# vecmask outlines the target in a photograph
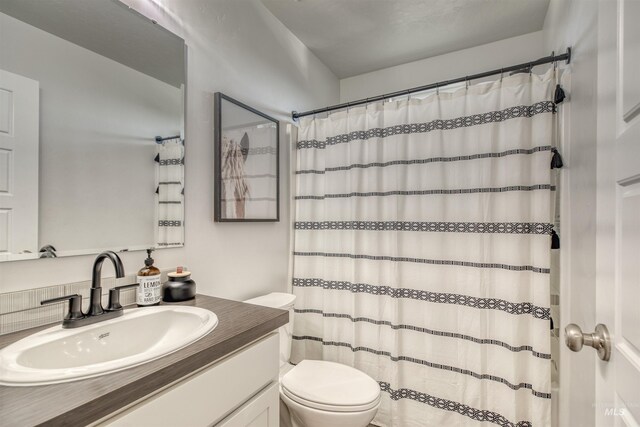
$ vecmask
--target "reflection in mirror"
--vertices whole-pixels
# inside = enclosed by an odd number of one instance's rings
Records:
[[[108,248],[116,251],[181,246],[184,242],[184,148],[185,46],[183,40],[118,2],[109,0],[0,0],[0,261],[97,253]]]

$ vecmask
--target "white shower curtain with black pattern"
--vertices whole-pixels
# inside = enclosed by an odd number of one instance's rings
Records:
[[[383,400],[373,424],[384,426],[463,426],[480,424],[507,426],[548,426],[550,422],[550,261],[554,183],[550,165],[555,134],[554,70],[542,75],[526,73],[421,99],[377,103],[332,114],[325,118],[302,118],[297,142],[293,290],[297,294],[292,361],[324,359],[356,367],[380,382]]]
[[[158,221],[157,234],[157,244],[160,248],[184,244],[184,141],[180,138],[174,138],[163,141],[157,148],[157,171],[158,185],[156,190],[158,203],[157,208]]]

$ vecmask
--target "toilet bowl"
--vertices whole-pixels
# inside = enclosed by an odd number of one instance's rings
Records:
[[[289,363],[293,325],[293,307],[296,296],[285,293],[273,293],[245,301],[247,303],[283,309],[290,311],[290,322],[279,329],[280,341],[280,395],[281,401],[280,422],[281,426],[302,427],[366,427],[373,420],[380,403],[380,389],[378,383],[363,372],[349,366],[333,362],[317,360],[305,360],[294,366]]]
[[[281,398],[289,410],[293,427],[324,427],[328,426],[343,427],[366,427],[374,417],[380,404],[380,389],[377,382],[362,372],[351,367],[333,362],[312,360],[304,360],[282,377],[280,386]]]

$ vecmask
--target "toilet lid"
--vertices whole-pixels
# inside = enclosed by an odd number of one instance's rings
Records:
[[[287,396],[301,404],[326,410],[333,408],[337,411],[352,411],[365,410],[378,404],[380,393],[380,388],[377,382],[364,373],[356,369],[342,364],[326,361],[304,360],[292,369],[282,377],[282,387]]]
[[[296,299],[296,296],[292,294],[278,292],[274,292],[269,294],[257,297],[243,301],[246,303],[287,310],[293,307]]]

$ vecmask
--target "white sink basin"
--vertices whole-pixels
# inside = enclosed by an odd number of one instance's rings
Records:
[[[200,308],[185,306],[161,306],[127,310],[121,317],[74,329],[64,329],[60,326],[53,327],[34,334],[12,344],[0,351],[0,385],[15,386],[32,386],[68,382],[103,375],[135,366],[154,360],[180,349],[198,340],[214,329],[218,323],[218,318],[213,312]]]

